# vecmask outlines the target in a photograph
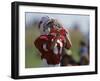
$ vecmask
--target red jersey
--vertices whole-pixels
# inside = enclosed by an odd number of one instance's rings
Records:
[[[58,32],[61,38],[62,37],[63,37],[64,41],[67,36],[65,35],[68,35],[68,30],[66,28],[66,30],[62,27],[57,30],[57,29],[53,27],[50,32],[50,35],[56,36]],[[67,43],[64,42],[64,47],[67,48]]]
[[[55,36],[51,35],[42,35],[36,39],[34,43],[36,47],[41,53],[41,57],[42,59],[45,58],[46,59],[48,64],[59,64],[61,59],[62,49],[62,48],[64,45],[64,40],[63,36],[58,38],[56,44],[54,45],[54,49],[51,49],[51,47],[52,43],[55,38]]]

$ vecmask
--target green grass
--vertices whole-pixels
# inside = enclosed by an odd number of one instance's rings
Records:
[[[71,35],[72,48],[71,46],[72,54],[73,58],[78,62],[80,60],[79,55],[79,46],[80,40],[83,40],[83,36],[81,32],[77,31],[71,31],[70,37]]]
[[[28,68],[37,67],[41,65],[41,60],[38,54],[38,52],[36,52],[34,47],[32,48],[26,48],[25,51],[26,49],[25,62],[26,68]]]
[[[39,67],[41,65],[41,61],[40,56],[38,51],[35,47],[34,45],[34,41],[39,35],[39,31],[36,29],[32,27],[31,28],[27,28],[25,31],[25,67],[28,68]]]

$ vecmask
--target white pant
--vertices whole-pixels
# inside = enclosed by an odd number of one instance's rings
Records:
[[[46,59],[41,60],[43,61],[41,65],[41,67],[60,67],[60,63],[58,64],[54,64],[56,65],[52,64],[47,64],[47,63]]]

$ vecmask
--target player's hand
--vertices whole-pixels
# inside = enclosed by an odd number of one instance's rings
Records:
[[[57,28],[56,37],[59,37],[60,35],[60,30],[58,29]]]

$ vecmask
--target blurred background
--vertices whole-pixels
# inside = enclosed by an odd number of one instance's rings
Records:
[[[80,47],[80,42],[81,40],[86,42],[86,43],[89,47],[89,30],[90,24],[89,26],[90,20],[90,19],[89,15],[86,15],[82,14],[84,15],[80,14],[82,15],[76,14],[60,14],[56,13],[58,14],[46,13],[40,13],[26,12],[25,15],[25,68],[41,67],[42,62],[39,55],[39,51],[35,48],[34,44],[34,40],[40,35],[40,32],[37,26],[38,26],[39,20],[40,22],[41,17],[45,16],[49,16],[50,18],[54,18],[60,21],[62,24],[64,28],[69,30],[69,33],[72,44],[71,50],[72,52],[72,58],[77,62],[81,61],[80,60],[80,53],[79,55]]]

